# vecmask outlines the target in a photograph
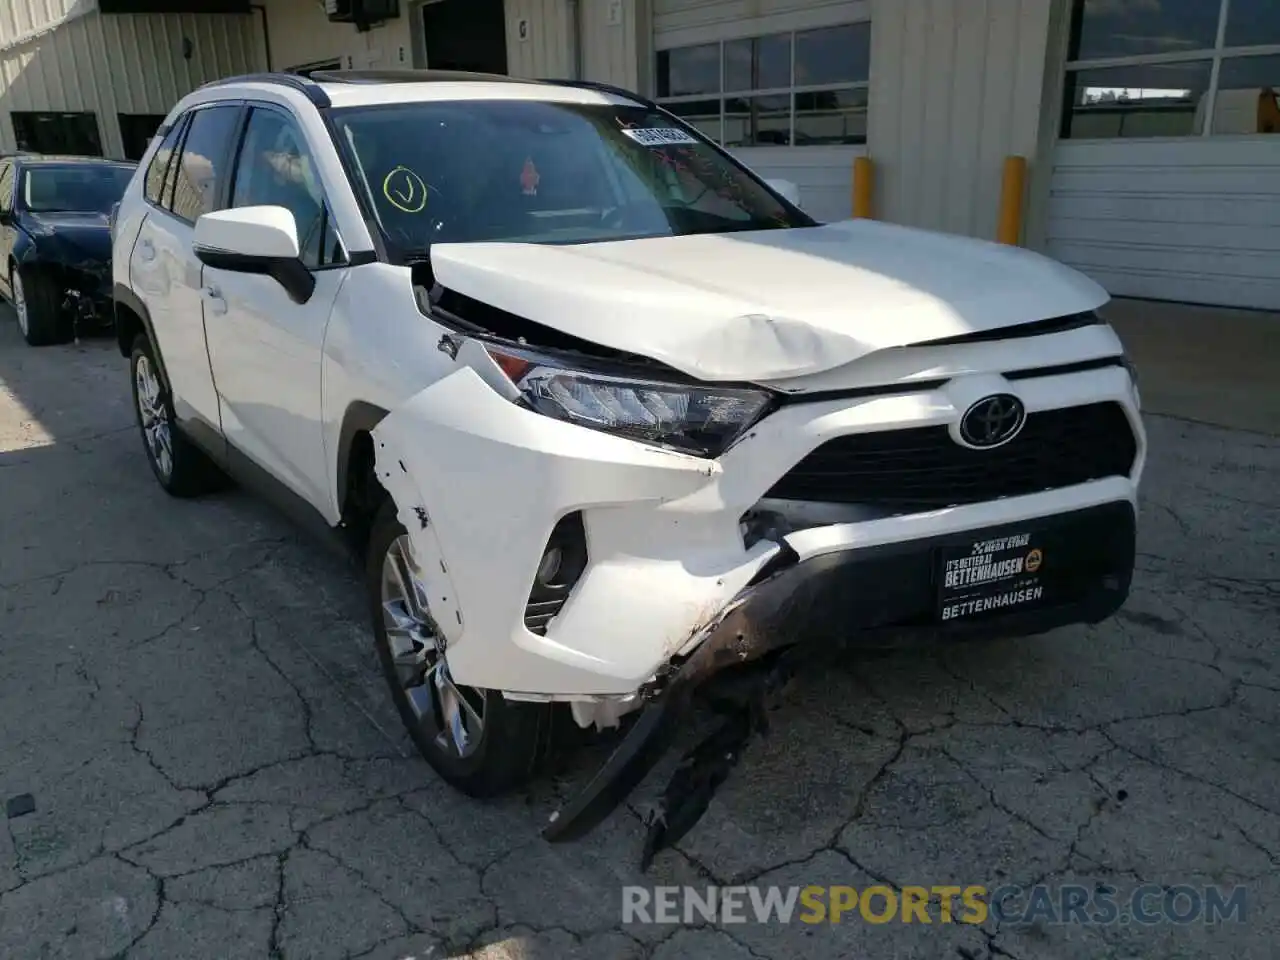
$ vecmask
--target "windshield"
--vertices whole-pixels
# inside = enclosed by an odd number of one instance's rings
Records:
[[[565,243],[810,226],[814,221],[781,202],[737,164],[671,116],[643,106],[593,105],[511,100],[424,101],[418,103],[335,110],[336,127],[354,159],[356,186],[366,192],[388,242],[405,255],[425,252],[435,242],[499,241]]]
[[[121,200],[133,173],[133,168],[125,166],[96,165],[92,166],[41,166],[27,168],[24,172],[21,194],[23,206],[31,212],[63,212],[108,213],[112,205]]]

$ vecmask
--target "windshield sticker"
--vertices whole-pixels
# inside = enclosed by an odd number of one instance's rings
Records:
[[[652,147],[659,147],[680,144],[697,145],[697,139],[685,132],[676,128],[626,128],[621,132],[643,146]]]
[[[537,188],[540,181],[540,176],[534,163],[531,157],[526,159],[520,175],[520,182],[523,194],[527,196],[537,196]]]
[[[382,186],[384,196],[391,205],[405,213],[415,214],[421,212],[426,207],[428,190],[422,179],[414,172],[406,167],[398,165],[387,174],[383,181]]]

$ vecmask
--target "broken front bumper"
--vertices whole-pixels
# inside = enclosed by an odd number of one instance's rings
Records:
[[[1035,493],[922,512],[813,526],[753,541],[744,537],[743,520],[784,474],[827,439],[850,434],[952,424],[979,396],[1009,388],[1004,379],[988,375],[956,378],[943,386],[911,393],[789,404],[769,415],[716,461],[677,453],[546,417],[513,403],[486,380],[486,372],[468,365],[432,384],[387,416],[374,431],[378,478],[396,503],[421,565],[424,588],[448,646],[450,671],[457,682],[520,698],[584,701],[632,698],[665,664],[692,651],[708,624],[722,619],[747,587],[788,556],[825,565],[827,556],[907,549],[923,540],[1059,515],[1116,502],[1134,502],[1146,448],[1131,380],[1121,367],[1018,381],[1017,393],[1030,412],[1108,401],[1124,409],[1139,450],[1130,474]],[[536,579],[558,523],[575,515],[581,522],[588,562],[554,616],[531,629],[529,613]],[[860,582],[854,585],[861,604],[888,602]],[[905,575],[888,590],[909,589]]]
[[[1022,524],[1034,530],[1046,563],[1044,572],[1045,604],[1039,607],[994,612],[969,619],[939,619],[939,553],[950,547],[1010,535],[1010,524],[946,535],[820,555],[803,560],[791,549],[777,556],[735,599],[725,612],[701,631],[695,648],[644,690],[647,702],[635,724],[599,772],[567,807],[555,813],[543,836],[554,842],[573,840],[591,831],[634,789],[664,754],[697,689],[711,676],[786,648],[795,660],[821,659],[847,646],[891,644],[901,641],[946,641],[977,637],[992,639],[1033,635],[1071,624],[1100,622],[1118,611],[1128,595],[1135,558],[1135,511],[1127,499]]]

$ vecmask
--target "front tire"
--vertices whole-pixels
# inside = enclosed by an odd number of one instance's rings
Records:
[[[378,511],[370,535],[366,575],[376,645],[383,671],[404,725],[427,763],[449,784],[473,798],[495,797],[511,792],[532,778],[545,754],[551,727],[551,705],[508,701],[500,692],[456,685],[448,675],[447,652],[420,588],[414,587],[416,564],[408,535],[398,519],[394,503],[388,497]]]
[[[71,326],[62,309],[63,293],[50,277],[30,267],[14,266],[11,271],[10,282],[19,328],[28,346],[44,346],[68,342],[71,338]]]
[[[163,379],[150,342],[144,334],[135,339],[131,356],[131,377],[134,407],[146,454],[153,473],[163,489],[176,498],[191,498],[220,488],[226,484],[226,477],[206,455],[186,438],[176,426],[170,392]]]

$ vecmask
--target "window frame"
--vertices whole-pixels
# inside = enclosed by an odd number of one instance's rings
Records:
[[[177,177],[195,119],[200,112],[213,109],[230,109],[238,112],[233,121],[231,141],[223,147],[222,161],[228,162],[233,155],[239,131],[243,123],[246,108],[243,101],[229,99],[212,101],[194,106],[184,114],[185,126],[180,136],[180,142],[171,157],[162,188],[160,209],[182,223],[193,227],[195,222],[173,210],[173,202],[175,198]],[[215,180],[213,206],[204,213],[213,212],[225,208],[230,177],[217,175],[218,167],[214,166]]]
[[[654,102],[667,110],[685,103],[717,101],[719,105],[718,128],[715,136],[697,127],[706,136],[723,149],[823,147],[866,147],[869,138],[865,135],[858,142],[805,144],[796,144],[797,96],[802,94],[864,90],[869,92],[873,67],[872,41],[869,36],[867,80],[857,81],[796,85],[796,62],[797,36],[817,30],[863,25],[870,31],[871,19],[865,15],[822,26],[800,26],[783,29],[765,29],[717,39],[675,44],[655,50],[653,56],[653,82]],[[727,76],[726,45],[755,40],[784,35],[788,41],[790,81],[787,86],[731,91],[726,88]],[[769,96],[786,96],[788,101],[787,143],[783,145],[765,144],[726,145],[724,139],[728,117],[727,103],[736,100],[746,101]],[[661,53],[707,46],[717,47],[719,69],[718,90],[714,92],[657,97],[658,59]]]
[[[1076,143],[1085,142],[1105,143],[1128,142],[1192,141],[1204,138],[1253,139],[1277,135],[1261,133],[1212,133],[1216,116],[1222,63],[1257,57],[1280,56],[1280,43],[1227,46],[1226,39],[1232,0],[1218,0],[1219,6],[1214,46],[1174,52],[1141,54],[1084,59],[1073,59],[1070,44],[1074,42],[1077,24],[1082,17],[1086,0],[1071,0],[1066,59],[1063,69],[1063,93],[1057,135],[1059,140]],[[1211,65],[1208,84],[1204,94],[1204,117],[1201,130],[1190,134],[1141,137],[1071,137],[1068,132],[1075,105],[1073,98],[1075,89],[1069,81],[1072,73],[1113,68],[1185,63],[1200,63],[1208,61]]]
[[[160,142],[143,173],[143,186],[142,193],[144,202],[156,209],[165,209],[164,202],[169,185],[169,174],[173,166],[173,157],[180,154],[185,140],[186,126],[191,114],[189,110],[182,113],[167,130],[162,126],[163,134],[157,134],[160,138]],[[164,148],[164,144],[168,141],[170,134],[174,134],[174,140],[161,177],[158,195],[154,200],[148,195],[148,183],[152,168],[159,158],[159,151]]]
[[[233,147],[230,157],[229,174],[221,192],[221,201],[225,209],[232,209],[236,182],[252,116],[256,110],[266,110],[274,113],[293,125],[296,136],[308,147],[322,193],[321,251],[323,251],[323,237],[326,230],[332,233],[341,251],[341,260],[330,263],[320,263],[314,266],[304,264],[307,270],[313,273],[345,268],[351,266],[351,255],[339,231],[328,194],[319,173],[316,148],[307,137],[305,127],[291,111],[277,103],[261,100],[240,101],[243,111],[232,139]],[[300,245],[303,238],[298,237]]]

